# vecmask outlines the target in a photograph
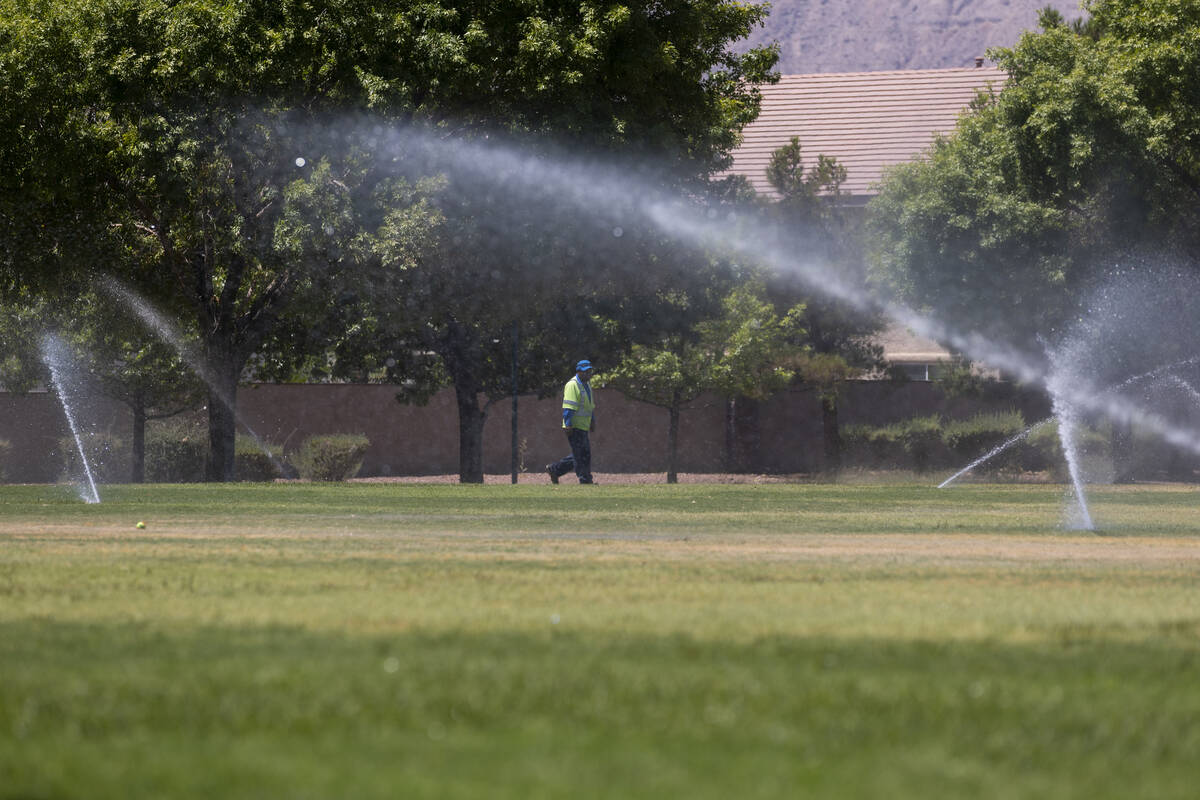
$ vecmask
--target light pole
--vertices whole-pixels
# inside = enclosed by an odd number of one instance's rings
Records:
[[[518,481],[519,461],[518,416],[518,369],[519,335],[518,321],[514,321],[512,328],[512,377],[511,444],[511,483],[515,485]]]

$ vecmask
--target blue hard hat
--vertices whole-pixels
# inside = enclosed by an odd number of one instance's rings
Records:
[[[590,371],[594,369],[590,361],[585,359],[586,360],[580,360],[575,366],[575,371],[578,372]]]

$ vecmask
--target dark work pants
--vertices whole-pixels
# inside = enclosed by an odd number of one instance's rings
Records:
[[[588,432],[574,428],[570,428],[566,431],[571,450],[571,454],[551,464],[550,468],[556,476],[562,476],[573,470],[576,474],[580,483],[593,483],[590,464],[591,456],[589,436]]]

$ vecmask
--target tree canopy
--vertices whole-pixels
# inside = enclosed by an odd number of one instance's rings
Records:
[[[669,333],[653,344],[636,344],[622,362],[602,376],[605,383],[621,390],[628,396],[668,410],[667,482],[677,483],[677,445],[681,411],[707,390],[728,397],[748,397],[760,399],[787,385],[795,375],[786,365],[802,349],[804,308],[801,304],[780,315],[766,296],[762,282],[750,278],[722,293],[716,313],[700,313],[692,326]],[[686,303],[694,299],[680,295],[679,302]]]
[[[0,111],[0,284],[14,294],[30,287],[53,288],[90,269],[120,276],[170,313],[188,317],[204,348],[210,391],[210,479],[232,477],[235,385],[252,356],[269,345],[298,344],[280,333],[307,331],[304,346],[319,347],[315,331],[342,337],[329,320],[346,318],[338,307],[398,284],[379,272],[426,268],[471,238],[463,227],[434,243],[422,231],[448,232],[421,179],[395,169],[406,153],[383,145],[396,126],[419,126],[446,140],[486,136],[496,132],[554,138],[566,147],[646,158],[674,183],[698,182],[726,165],[740,127],[757,113],[757,83],[769,79],[773,48],[732,49],[766,14],[765,6],[721,0],[605,4],[539,0],[517,4],[417,0],[223,3],[210,0],[0,0],[0,92],[9,100]],[[417,256],[380,257],[382,235],[395,228],[421,243]],[[462,283],[449,296],[461,303],[463,289],[495,297],[494,285]],[[487,220],[487,204],[460,219]],[[468,300],[458,322],[473,327]],[[494,332],[478,327],[472,348]]]
[[[1132,253],[1168,253],[1195,263],[1200,254],[1200,93],[1200,3],[1175,0],[1095,0],[1083,6],[1092,18],[1083,24],[1067,25],[1060,15],[1043,13],[1041,31],[1024,35],[1015,47],[990,54],[1010,76],[999,94],[980,97],[952,135],[935,143],[926,159],[893,169],[872,207],[873,259],[878,275],[907,301],[930,309],[961,330],[976,330],[1026,344],[1057,331],[1076,311],[1085,289],[1113,264]]]

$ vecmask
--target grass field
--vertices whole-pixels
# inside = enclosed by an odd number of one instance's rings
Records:
[[[60,487],[0,487],[0,798],[448,798],[503,797],[1193,798],[1200,773],[1200,491],[1177,486],[1099,488],[1091,496],[1098,534],[1063,529],[1063,487],[876,485],[478,486],[474,485],[284,485],[107,487],[101,505],[84,505]]]

